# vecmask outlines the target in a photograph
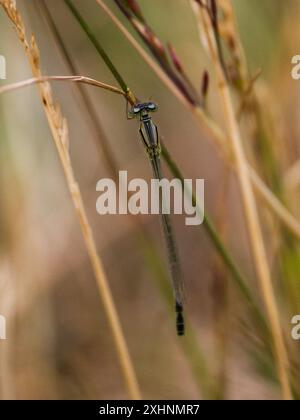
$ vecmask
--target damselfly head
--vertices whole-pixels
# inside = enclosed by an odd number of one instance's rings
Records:
[[[132,114],[130,115],[136,116],[143,113],[155,112],[158,108],[157,104],[156,104],[152,102],[148,102],[146,103],[139,103],[133,106],[130,112]]]

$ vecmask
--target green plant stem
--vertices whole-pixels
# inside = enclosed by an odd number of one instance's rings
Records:
[[[94,35],[91,29],[77,9],[73,4],[72,0],[64,0],[66,4],[69,8],[80,25],[85,32],[88,37],[108,67],[118,83],[121,88],[126,94],[129,92],[129,88],[123,78],[117,70],[116,68]]]

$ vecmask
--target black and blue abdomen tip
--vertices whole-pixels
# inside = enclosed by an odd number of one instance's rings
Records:
[[[183,306],[177,302],[176,303],[176,315],[177,313],[176,321],[177,335],[179,336],[183,336],[185,332],[185,325],[183,313]]]

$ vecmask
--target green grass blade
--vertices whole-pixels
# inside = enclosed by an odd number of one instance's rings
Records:
[[[108,67],[118,83],[122,90],[126,93],[128,93],[129,89],[126,83],[123,78],[118,71],[97,39],[94,35],[91,29],[77,9],[73,4],[72,0],[64,0],[66,4],[88,37]]]

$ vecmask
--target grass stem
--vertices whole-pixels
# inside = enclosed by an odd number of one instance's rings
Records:
[[[228,83],[218,56],[218,50],[215,39],[213,35],[213,29],[211,21],[202,7],[199,7],[199,24],[204,29],[211,54],[212,61],[215,67],[218,83],[218,87],[223,106],[228,135],[231,140],[232,148],[235,159],[248,229],[249,238],[262,295],[268,316],[270,328],[272,334],[274,355],[276,362],[278,374],[282,389],[282,395],[285,400],[292,400],[292,394],[289,381],[289,365],[287,352],[280,323],[280,318],[274,293],[268,261],[258,215],[254,194],[248,170],[247,162],[243,146],[240,132],[234,108]]]
[[[121,95],[126,96],[123,91],[113,86],[97,81],[97,80],[82,76],[40,76],[42,77],[37,77],[25,80],[26,81],[17,82],[12,84],[6,85],[0,88],[0,94],[4,93],[9,92],[30,86],[36,84],[54,81],[60,81],[64,82],[68,81],[76,83],[81,83],[90,85],[110,91]]]
[[[51,88],[47,81],[38,85],[41,98],[54,141],[62,164],[69,191],[78,216],[84,240],[97,282],[98,289],[111,330],[122,370],[130,398],[135,399],[140,399],[141,395],[136,377],[135,370],[129,354],[129,351],[109,285],[106,276],[102,262],[97,252],[96,245],[92,229],[88,220],[81,193],[73,171],[69,151],[69,140],[67,123],[58,106],[53,100]],[[42,77],[40,66],[40,58],[39,51],[34,36],[32,36],[30,44],[26,38],[25,27],[21,16],[17,10],[14,1],[1,0],[0,4],[15,27],[19,39],[23,46],[31,67],[34,78],[38,79]]]

